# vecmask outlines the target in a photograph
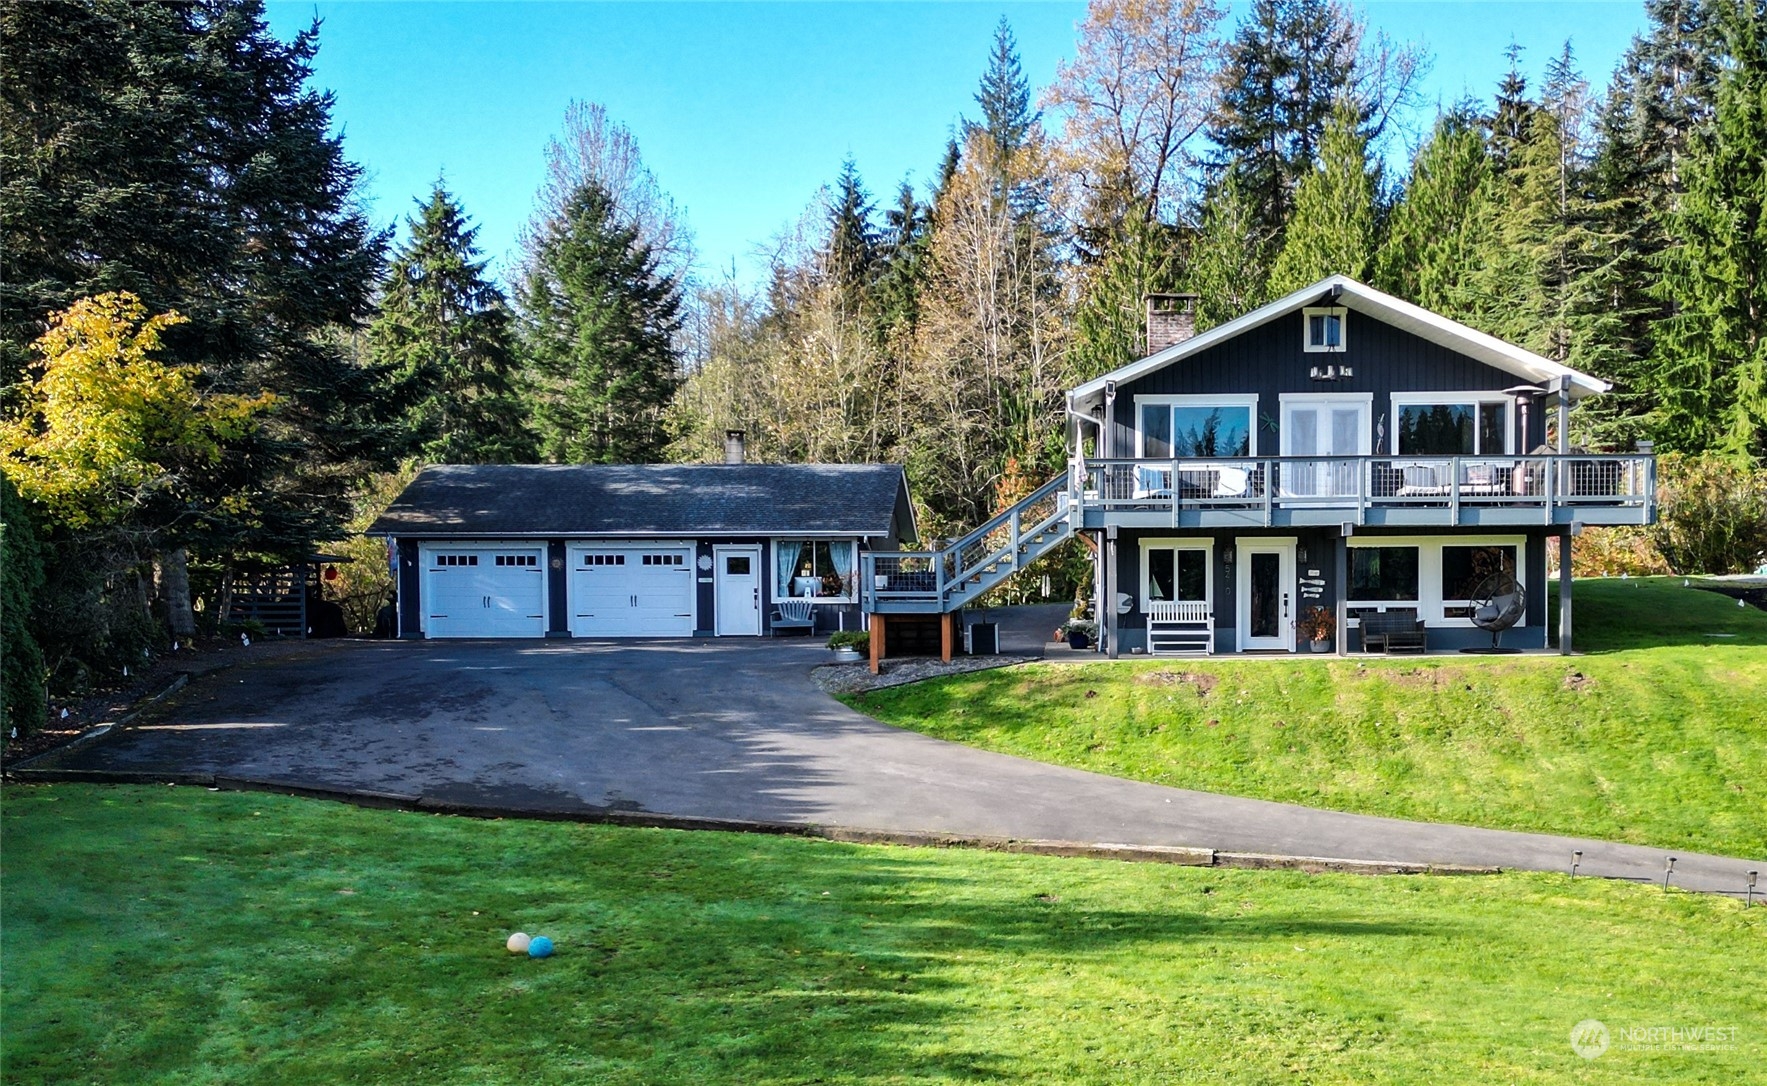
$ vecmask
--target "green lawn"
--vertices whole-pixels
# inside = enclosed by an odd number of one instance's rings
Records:
[[[1579,582],[1575,588],[1579,657],[1170,660],[1073,665],[1041,664],[947,678],[847,698],[850,704],[888,723],[988,749],[1161,784],[1398,817],[1579,835],[1742,856],[1767,856],[1767,614],[1714,593],[1683,588],[1679,579]]]
[[[1470,878],[1318,876],[847,845],[795,839],[458,819],[186,788],[8,785],[3,796],[4,1080],[9,1083],[331,1083],[1292,1082],[1741,1082],[1758,1073],[1767,1054],[1767,992],[1746,980],[1767,970],[1767,910],[1715,897],[1549,874]],[[1573,1054],[1567,1035],[1586,1017],[1619,1029],[1703,1025],[1724,1029],[1718,1051],[1614,1049],[1590,1063]],[[501,942],[515,928],[554,936],[561,953],[545,962],[507,956]]]

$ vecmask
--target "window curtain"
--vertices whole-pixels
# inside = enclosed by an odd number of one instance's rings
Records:
[[[792,579],[804,554],[805,543],[797,541],[776,540],[774,544],[776,569],[774,593],[781,598],[791,597],[792,593]]]
[[[853,541],[833,541],[828,544],[833,571],[841,577],[844,588],[841,594],[845,596],[851,595],[855,573],[853,564],[854,546]]]

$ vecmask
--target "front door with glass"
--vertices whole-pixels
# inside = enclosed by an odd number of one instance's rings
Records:
[[[1237,644],[1241,651],[1294,651],[1295,547],[1293,541],[1274,542],[1241,542],[1237,549]]]

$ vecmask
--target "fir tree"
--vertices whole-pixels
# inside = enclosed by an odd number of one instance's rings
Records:
[[[411,450],[425,461],[447,463],[521,463],[532,457],[532,440],[525,427],[525,412],[514,389],[515,358],[510,313],[501,289],[484,275],[488,262],[478,259],[477,227],[470,225],[459,203],[438,182],[416,218],[408,220],[410,238],[391,258],[379,313],[369,331],[370,355],[393,375],[409,405],[405,415]]]
[[[1173,231],[1160,223],[1134,217],[1127,220],[1114,243],[1091,269],[1073,316],[1073,340],[1069,351],[1070,385],[1083,382],[1128,364],[1145,354],[1145,299],[1149,294],[1173,291],[1178,278],[1178,255]]]
[[[1260,231],[1278,237],[1289,217],[1294,188],[1311,168],[1334,103],[1353,94],[1358,28],[1332,0],[1255,0],[1228,50],[1219,114],[1209,130],[1209,138],[1221,152],[1220,164],[1233,171],[1238,191],[1252,203]]]
[[[826,255],[826,273],[831,279],[850,313],[857,314],[875,273],[879,255],[879,244],[872,218],[874,211],[869,196],[865,191],[854,161],[850,156],[843,165],[829,213],[829,233]]]
[[[980,129],[988,133],[1001,160],[1009,158],[1024,146],[1042,115],[1031,108],[1031,89],[1022,69],[1016,43],[1007,19],[1003,15],[997,25],[988,66],[975,99],[983,114],[980,124],[966,124],[966,130]]]
[[[1719,0],[1717,18],[1727,40],[1730,62],[1719,78],[1715,118],[1709,130],[1694,134],[1680,168],[1686,191],[1668,218],[1668,233],[1677,241],[1664,252],[1657,295],[1678,308],[1663,330],[1655,357],[1654,388],[1661,400],[1657,431],[1664,446],[1686,452],[1715,451],[1743,461],[1767,457],[1767,21],[1754,0]]]
[[[681,289],[675,280],[659,270],[656,255],[639,240],[636,227],[618,222],[611,197],[594,182],[584,182],[537,238],[520,294],[523,338],[537,391],[536,419],[544,458],[571,463],[635,463],[656,461],[668,443],[662,417],[680,378],[673,342],[681,326]]]
[[[1237,171],[1228,170],[1219,184],[1209,193],[1203,204],[1201,226],[1192,250],[1187,275],[1188,289],[1198,295],[1197,327],[1198,332],[1233,319],[1269,301],[1268,282],[1273,239],[1260,224],[1257,203],[1239,187]]]
[[[242,549],[301,554],[334,530],[346,511],[348,478],[382,459],[389,431],[382,376],[356,364],[328,329],[354,326],[369,314],[383,243],[359,208],[359,172],[331,130],[332,97],[308,86],[319,24],[281,43],[268,28],[260,0],[220,0],[205,4],[145,5],[118,0],[68,2],[7,4],[0,12],[7,57],[0,79],[0,384],[14,384],[48,315],[86,296],[128,289],[152,312],[177,310],[187,321],[166,336],[169,360],[200,367],[215,392],[277,396],[274,424],[240,441],[204,483],[211,488],[201,543],[213,554]]]
[[[1468,315],[1462,277],[1472,268],[1493,221],[1495,192],[1492,168],[1482,123],[1470,105],[1462,105],[1440,116],[1430,136],[1417,153],[1408,184],[1391,213],[1387,235],[1376,259],[1375,285],[1433,311],[1462,320]]]
[[[1359,134],[1356,109],[1344,102],[1334,114],[1323,135],[1318,167],[1301,181],[1296,193],[1294,212],[1288,224],[1281,250],[1271,270],[1269,292],[1277,297],[1333,274],[1342,274],[1358,280],[1368,280],[1377,246],[1376,226],[1378,179],[1368,160],[1366,140]]]

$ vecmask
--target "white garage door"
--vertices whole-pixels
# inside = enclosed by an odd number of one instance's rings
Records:
[[[542,548],[433,547],[424,551],[424,606],[426,635],[433,638],[468,637],[541,637],[545,636],[545,566]]]
[[[695,632],[695,582],[692,546],[660,545],[573,549],[570,558],[569,594],[572,636],[578,637],[689,637]]]

